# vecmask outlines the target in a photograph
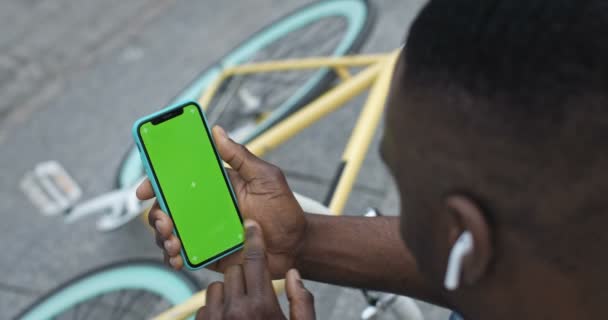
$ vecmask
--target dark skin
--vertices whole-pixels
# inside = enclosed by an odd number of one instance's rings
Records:
[[[245,148],[229,139],[221,128],[214,128],[213,133],[220,155],[234,170],[229,171],[244,216],[257,222],[264,231],[268,274],[272,279],[283,278],[290,269],[297,268],[304,278],[338,285],[379,290],[410,296],[457,310],[468,319],[584,319],[601,318],[605,297],[600,294],[595,295],[604,284],[595,277],[576,278],[566,274],[538,257],[518,235],[489,221],[481,203],[477,200],[475,187],[457,181],[443,181],[436,167],[431,165],[424,148],[463,147],[456,134],[443,126],[441,119],[420,106],[420,101],[402,90],[401,77],[394,76],[387,108],[388,113],[382,147],[383,157],[398,185],[403,213],[399,217],[333,217],[304,213],[295,200],[280,170],[248,152]],[[149,214],[150,224],[156,228],[157,242],[164,250],[166,261],[177,270],[184,265],[179,254],[182,245],[172,233],[173,223],[156,205]],[[474,248],[464,259],[460,288],[449,293],[442,286],[450,251],[457,239],[466,229],[472,234]],[[209,268],[227,274],[247,261],[241,251],[213,265]],[[138,190],[138,195],[142,200],[154,197],[150,184],[146,180]],[[276,310],[276,300],[268,298],[264,308]],[[395,70],[396,75],[402,74],[404,66],[401,58]],[[446,159],[442,166],[459,166]],[[445,185],[438,189],[432,181],[439,181]],[[291,310],[306,304],[294,303]],[[312,305],[308,305],[307,314],[311,314]]]
[[[262,320],[271,319],[286,319],[282,312],[273,289],[269,270],[263,233],[261,228],[254,220],[245,220],[245,246],[242,252],[243,264],[235,264],[228,267],[224,274],[224,282],[215,282],[209,285],[206,298],[207,304],[197,312],[196,320],[219,320],[242,319]],[[303,286],[298,270],[292,269],[286,274],[286,294],[290,303],[290,319],[301,320],[315,320],[314,309],[314,302],[312,294]]]

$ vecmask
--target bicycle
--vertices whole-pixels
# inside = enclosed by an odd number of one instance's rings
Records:
[[[306,211],[341,215],[382,115],[394,64],[401,49],[385,54],[347,56],[359,49],[371,27],[373,21],[369,3],[364,0],[334,0],[314,3],[299,9],[259,31],[201,74],[171,102],[196,99],[206,112],[210,123],[221,124],[233,139],[246,145],[254,154],[261,156],[289,139],[307,127],[340,107],[367,89],[371,88],[367,101],[360,114],[335,175],[326,199],[323,203],[300,195],[295,196]],[[182,319],[191,316],[204,302],[205,294],[194,280],[182,273],[171,272],[159,263],[148,261],[135,261],[103,267],[76,278],[40,299],[19,315],[16,319],[44,319],[62,316],[82,317],[86,306],[86,319],[94,314],[110,308],[114,314],[125,316],[142,297],[153,296],[153,301],[162,300],[164,304],[154,303],[155,306],[170,307],[154,319]],[[132,148],[125,156],[117,178],[117,190],[75,206],[69,201],[63,201],[64,209],[71,209],[66,215],[66,221],[71,222],[100,211],[108,211],[98,222],[98,230],[108,231],[119,227],[141,214],[147,204],[135,201],[133,189],[145,174],[136,148]],[[423,319],[412,299],[402,297],[364,292],[369,305],[362,314],[362,319],[372,319],[391,306],[406,319]],[[340,28],[344,28],[336,44],[328,45],[331,39],[316,39],[319,51],[311,53],[312,45],[302,41],[309,34],[335,36]],[[306,51],[307,57],[296,57],[303,47]],[[281,291],[283,282],[277,281],[274,289]],[[350,68],[363,68],[356,74],[351,73]],[[290,46],[286,48],[279,46],[287,42]],[[331,88],[335,79],[341,81]],[[367,215],[375,215],[377,211],[370,211]],[[151,315],[159,311],[154,308]]]

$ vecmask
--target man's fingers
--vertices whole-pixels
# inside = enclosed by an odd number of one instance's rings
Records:
[[[146,200],[150,199],[154,197],[154,191],[150,182],[148,178],[146,178],[138,187],[136,190],[136,195],[138,199],[142,200]]]
[[[154,224],[153,226],[155,230],[156,233],[160,235],[162,239],[168,239],[173,233],[173,223],[169,216],[163,212],[159,210],[155,211],[156,212],[160,212],[156,214],[157,218],[154,220]]]
[[[290,304],[290,320],[315,320],[314,303],[314,297],[303,285],[299,272],[295,269],[291,269],[287,274],[286,279],[286,294]]]
[[[224,284],[221,282],[214,282],[208,286],[206,294],[206,305],[204,310],[202,311],[199,310],[199,314],[197,314],[197,320],[198,320],[200,315],[200,319],[205,320],[219,320],[223,318],[222,316],[224,307]]]
[[[233,265],[240,264],[242,263],[242,250],[233,253],[208,266],[207,268],[214,271],[222,273],[225,273],[228,268]]]
[[[225,290],[225,300],[228,305],[232,299],[237,299],[245,294],[245,287],[243,273],[241,265],[236,264],[229,267],[224,274]]]
[[[169,258],[169,264],[176,270],[180,270],[183,266],[184,264],[181,255],[177,255]]]
[[[157,232],[155,232],[155,242],[158,247],[162,249],[165,254],[167,252],[164,249],[164,243],[165,239]]]
[[[181,250],[181,242],[173,233],[173,223],[169,216],[161,210],[157,202],[155,202],[148,215],[148,221],[155,231],[155,241],[158,247],[163,250],[164,258],[164,262],[177,270],[181,269],[183,266],[183,261],[180,254]]]
[[[224,129],[218,126],[215,126],[212,131],[214,140],[215,140],[218,151],[222,159],[226,162],[244,178],[247,181],[251,180],[259,175],[259,165],[264,163],[264,162],[251,153],[247,148],[242,145],[235,142],[229,138]]]
[[[163,252],[163,259],[165,264],[170,266],[174,269],[176,270],[180,270],[183,266],[183,260],[181,256],[180,255],[171,257],[165,252]]]
[[[151,227],[154,228],[157,233],[161,233],[166,239],[172,233],[173,229],[173,223],[171,219],[168,214],[164,213],[160,208],[158,202],[155,202],[151,208],[148,214],[148,222]]]
[[[245,220],[245,232],[246,238],[245,243],[245,247],[243,251],[243,268],[246,284],[246,290],[248,295],[261,295],[266,293],[271,287],[271,281],[267,266],[264,240],[261,228],[258,223],[252,220]]]
[[[178,256],[180,254],[181,248],[181,243],[178,238],[174,235],[172,234],[168,239],[164,240],[163,244],[163,248],[168,255],[172,257],[174,256]]]
[[[195,320],[208,320],[209,317],[207,315],[207,308],[208,307],[204,306],[197,311]]]
[[[207,289],[206,296],[206,306],[212,309],[219,308],[223,308],[224,300],[224,283],[217,281],[210,284]]]
[[[158,201],[154,201],[154,202],[148,213],[148,222],[150,226],[150,227],[154,228],[155,227],[154,225],[156,221],[159,217],[159,215],[164,214],[160,208]]]

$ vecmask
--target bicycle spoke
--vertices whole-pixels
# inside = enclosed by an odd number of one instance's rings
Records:
[[[140,291],[135,295],[134,295],[128,303],[126,303],[125,307],[121,310],[122,312],[118,314],[116,319],[122,319],[122,317],[129,313],[129,311],[133,310],[133,305],[144,295],[144,291]]]
[[[156,308],[152,308],[164,300],[160,297],[155,295],[148,299],[144,300],[144,308],[140,308],[140,310],[157,310]],[[144,295],[151,296],[150,294],[146,293],[144,293]],[[133,310],[133,311],[137,313],[137,310]],[[147,315],[141,315],[144,317]],[[150,314],[150,312],[147,313]]]
[[[123,302],[123,298],[126,293],[126,290],[119,290],[117,293],[117,300],[115,304],[114,303],[114,307],[112,310],[111,315],[113,316],[122,309],[121,307]],[[117,319],[119,318],[114,318]]]
[[[230,132],[252,121],[257,122],[261,114],[268,114],[285,102],[319,70],[306,70],[261,73],[234,76],[227,81],[226,85],[219,90],[212,100],[208,108],[208,119],[211,124],[220,124]],[[300,58],[316,56],[325,56],[332,53],[342,38],[348,26],[347,21],[342,17],[326,17],[292,32],[257,52],[245,62],[251,62],[270,61],[280,59]],[[253,99],[254,105],[250,105],[248,99]],[[247,95],[244,99],[242,95]]]
[[[81,307],[82,307],[82,304],[78,304],[74,310],[73,312],[73,316],[72,318],[73,320],[77,320],[79,319],[77,315],[78,315],[79,312]]]
[[[83,319],[88,319],[89,317],[89,316],[93,310],[93,308],[89,307],[91,308],[87,309],[84,317],[81,318]],[[90,300],[89,302],[78,304],[81,305],[85,305],[89,304]]]

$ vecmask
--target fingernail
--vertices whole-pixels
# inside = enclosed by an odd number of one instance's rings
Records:
[[[217,129],[215,129],[219,131],[218,132],[222,137],[227,138],[227,135],[224,129],[220,126],[216,126]]]
[[[175,266],[177,262],[177,258],[179,257],[175,256],[173,258],[172,256],[169,260],[169,263],[173,266]]]
[[[244,221],[244,225],[246,229],[248,229],[254,227],[255,227],[256,223],[253,221],[248,219]]]
[[[145,200],[141,198],[140,198],[139,194],[139,190],[142,186],[143,182],[142,184],[140,184],[137,188],[134,193],[136,198],[140,200]]]
[[[305,288],[300,274],[298,270],[294,268],[295,269],[290,269],[288,272],[288,277],[290,272],[292,277],[296,280],[295,281],[300,288]]]
[[[256,224],[251,220],[245,220],[244,224],[245,230],[245,239],[248,240],[252,239],[255,235],[256,230],[255,232]]]
[[[288,273],[291,273],[294,278],[295,276],[295,279],[301,281],[301,276],[298,270],[296,269],[292,269],[288,271],[290,272]]]
[[[161,220],[157,220],[155,223],[155,227],[158,232],[161,232],[162,223]]]
[[[171,242],[169,240],[165,240],[164,243],[164,247],[166,251],[169,251],[171,247]]]

